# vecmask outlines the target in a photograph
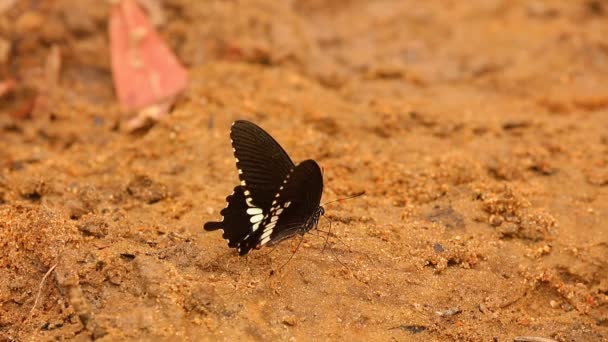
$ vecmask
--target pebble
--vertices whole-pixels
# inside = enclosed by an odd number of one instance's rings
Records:
[[[428,328],[426,326],[420,325],[402,325],[398,327],[405,331],[407,331],[413,334],[417,334],[426,331]]]
[[[282,323],[288,326],[295,326],[297,322],[296,321],[296,317],[292,315],[287,315],[289,316],[284,316],[282,319]]]
[[[491,215],[489,218],[489,222],[492,226],[496,227],[501,225],[503,221],[503,219],[501,216],[495,215]]]
[[[434,251],[438,253],[444,252],[445,249],[444,248],[440,243],[435,243],[433,247]]]
[[[457,307],[453,307],[446,310],[441,311],[437,311],[436,314],[442,317],[448,317],[453,316],[462,312],[462,310],[461,309]]]

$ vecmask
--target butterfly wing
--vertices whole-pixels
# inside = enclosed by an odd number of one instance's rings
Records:
[[[319,208],[323,187],[323,181],[321,169],[314,160],[306,160],[298,165],[282,182],[273,200],[269,211],[259,228],[253,231],[244,238],[239,247],[240,253],[246,254],[250,249],[267,244],[273,245],[300,232],[307,231],[315,225],[319,215],[315,216]]]
[[[263,129],[248,121],[238,120],[233,123],[230,134],[240,180],[246,199],[246,204],[251,207],[260,208],[265,211],[269,208],[281,183],[295,167],[292,161],[280,145],[267,133]]]
[[[203,228],[208,231],[224,229],[223,237],[229,241],[229,247],[238,248],[240,256],[246,254],[252,249],[268,243],[272,244],[313,227],[318,219],[318,211],[323,188],[322,173],[317,163],[312,160],[304,161],[296,167],[282,147],[265,131],[251,122],[240,120],[234,123],[231,130],[231,138],[241,184],[234,189],[233,194],[227,197],[228,206],[220,212],[224,219],[220,222],[207,222]]]
[[[206,222],[203,228],[208,231],[223,229],[223,238],[229,240],[228,247],[236,248],[243,239],[250,231],[249,215],[247,213],[248,206],[247,208],[244,192],[241,186],[234,187],[233,193],[226,198],[227,206],[220,213],[223,217],[222,222]]]
[[[270,236],[269,245],[275,244],[303,230],[308,231],[317,223],[318,217],[314,217],[319,208],[323,190],[323,179],[322,172],[318,164],[313,160],[306,160],[298,165],[287,181],[278,198],[278,202],[275,206],[275,211],[271,210],[269,216],[271,221],[276,215],[277,219],[277,223]],[[279,212],[282,207],[283,211]]]

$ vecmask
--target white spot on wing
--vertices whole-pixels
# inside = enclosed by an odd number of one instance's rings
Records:
[[[262,214],[263,210],[260,208],[249,208],[246,210],[247,214],[251,215],[255,215]]]
[[[240,183],[241,186],[246,186],[246,184],[245,180],[242,180]]]
[[[270,236],[272,233],[272,228],[271,230],[263,231],[265,232],[261,235],[260,239],[263,239],[267,237],[271,237]]]
[[[270,239],[269,235],[268,237],[263,238],[260,243],[260,245],[263,245],[267,243]]]
[[[271,222],[275,222],[280,218],[278,216],[274,216],[271,218]]]
[[[264,216],[262,214],[258,214],[258,215],[253,216],[250,218],[250,222],[252,223],[256,223],[261,221],[262,220]]]
[[[283,206],[284,208],[288,208],[290,206],[291,202],[290,201],[286,202]]]
[[[252,226],[252,231],[255,232],[259,227],[261,223],[261,221],[256,223]],[[246,236],[249,237],[249,234]]]

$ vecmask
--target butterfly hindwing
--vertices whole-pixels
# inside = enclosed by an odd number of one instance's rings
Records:
[[[228,247],[236,248],[243,239],[250,231],[250,218],[247,212],[247,207],[244,192],[241,186],[234,187],[233,193],[226,198],[227,206],[220,213],[223,217],[222,222],[208,222],[204,225],[204,229],[208,231],[223,229],[223,238],[229,240]]]
[[[316,225],[318,218],[318,212],[323,189],[323,181],[321,169],[314,160],[306,160],[299,164],[283,181],[267,215],[260,228],[259,239],[259,245],[267,244],[272,245],[277,243],[298,233],[306,232]]]
[[[268,209],[279,186],[283,179],[294,169],[295,165],[284,150],[271,136],[258,126],[248,121],[240,120],[234,123],[231,129],[231,138],[239,176],[249,206],[254,206],[263,209]]]

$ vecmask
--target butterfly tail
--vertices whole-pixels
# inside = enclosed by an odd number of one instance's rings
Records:
[[[243,190],[241,186],[234,187],[233,193],[226,198],[228,205],[219,213],[223,216],[223,220],[219,222],[215,221],[211,221],[204,224],[204,229],[207,231],[212,231],[221,229],[224,231],[223,238],[228,240],[228,246],[232,248],[236,248],[242,240],[246,237],[249,232],[249,217],[246,213],[247,207]]]

